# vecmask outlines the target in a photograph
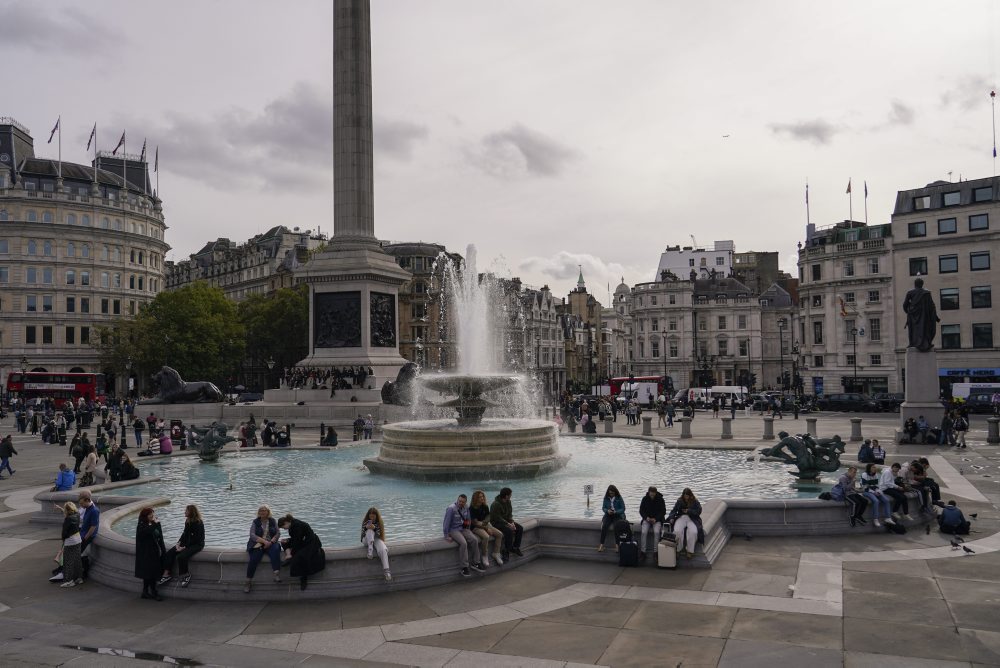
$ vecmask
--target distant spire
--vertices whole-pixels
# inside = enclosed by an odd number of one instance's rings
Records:
[[[586,288],[584,278],[582,272],[582,265],[577,265],[580,269],[577,288],[580,291],[585,291]]]

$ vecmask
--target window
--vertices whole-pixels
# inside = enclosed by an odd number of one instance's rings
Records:
[[[43,312],[52,312],[53,308],[53,297],[50,295],[45,295],[42,299],[42,308]]]
[[[939,302],[941,311],[950,310],[958,310],[960,307],[960,303],[959,288],[946,288],[940,290],[940,297]]]
[[[66,223],[70,225],[76,225],[76,215],[71,213],[66,215]]]
[[[9,283],[9,267],[0,267],[0,283]]]
[[[739,356],[749,356],[749,339],[739,339]]]
[[[80,284],[83,286],[90,286],[90,275],[89,271],[80,271]]]
[[[941,219],[937,221],[938,225],[938,234],[941,235],[957,233],[957,219],[953,218],[948,218],[946,219]]]
[[[812,306],[815,307],[821,307],[822,305],[822,295],[813,295],[812,300]]]
[[[812,276],[812,280],[817,281],[821,280],[822,273],[820,264],[814,264],[811,266]]]
[[[101,225],[103,229],[110,229],[110,222],[108,218],[103,216]]]
[[[144,291],[144,277],[139,275],[138,280],[138,290],[142,291],[143,289]]]
[[[51,345],[53,342],[53,326],[42,326],[42,345],[46,344]]]
[[[670,305],[676,304],[676,295],[670,294],[668,300]]]
[[[81,217],[81,225],[86,226],[90,226],[90,218],[88,214],[83,214]]]
[[[704,318],[700,319],[699,318],[698,329],[701,331],[706,331],[707,329],[707,322]]]
[[[659,358],[660,354],[659,340],[655,338],[650,341],[651,355],[652,358]]]
[[[109,314],[109,299],[105,298],[101,298],[101,314]]]
[[[678,357],[678,347],[676,342],[669,342],[669,355],[672,359]]]
[[[32,267],[26,268],[26,282],[30,284],[35,284],[38,282],[37,277],[37,269]]]
[[[869,258],[868,263],[868,274],[878,274],[880,269],[879,264],[879,258]]]
[[[725,262],[725,258],[723,257],[715,257],[715,262],[717,266],[724,266]]]
[[[852,319],[844,320],[845,334],[846,338],[849,342],[853,340],[852,330],[855,330],[856,326],[856,321]]]
[[[641,358],[645,357],[645,350],[644,341],[639,340],[638,345],[638,354],[639,358]]]
[[[695,260],[692,258],[690,258],[689,261],[689,267],[694,267],[695,265]]]
[[[26,218],[27,222],[37,222],[37,214],[34,210],[30,210],[26,212]]]
[[[972,201],[975,202],[991,201],[993,197],[992,188],[991,186],[974,188],[972,194]]]
[[[718,339],[718,354],[721,356],[728,356],[728,339]]]
[[[856,303],[855,294],[854,292],[844,292],[844,299],[845,303],[849,303],[852,304]]]
[[[854,266],[854,260],[848,260],[843,262],[843,275],[846,277],[852,277],[855,275]]]
[[[707,258],[703,257],[701,258],[700,259],[700,266],[703,267],[707,266]]]
[[[51,241],[47,240],[43,242],[43,255],[49,257],[53,256],[53,247]]]
[[[0,239],[0,254],[9,254],[9,243],[7,239]]]
[[[652,306],[656,306],[657,304],[657,297],[656,295],[652,295],[651,298],[651,304]]]
[[[80,343],[85,345],[90,343],[89,332],[90,328],[86,326],[80,327]]]
[[[66,299],[66,313],[74,313],[76,309],[76,298],[72,296],[68,296]]]
[[[659,331],[659,327],[658,318],[652,318],[651,321],[651,331],[655,332]]]
[[[103,261],[107,261],[109,258],[109,250],[107,246],[103,246],[101,252],[101,254],[100,259]]]
[[[880,318],[869,318],[869,337],[871,341],[881,341],[881,322]]]
[[[668,322],[668,329],[671,331],[676,331],[677,329],[677,320],[675,319],[670,319]]]
[[[26,295],[26,312],[37,312],[37,296],[33,295]]]
[[[85,258],[89,258],[90,256],[90,248],[88,244],[83,244],[81,247],[81,257]]]
[[[941,349],[958,349],[961,347],[960,332],[960,325],[955,324],[953,325],[941,325]]]
[[[718,329],[722,330],[727,329],[727,316],[718,316]]]
[[[973,323],[972,328],[973,348],[993,348],[993,327],[992,323],[983,323],[977,324]]]
[[[971,288],[971,298],[972,308],[991,308],[991,286],[975,286]]]
[[[882,358],[881,354],[870,354],[869,358],[869,362],[871,366],[880,366],[882,362]]]
[[[954,273],[958,271],[958,255],[941,255],[939,258],[939,273]]]
[[[990,255],[989,251],[978,252],[970,253],[970,270],[975,271],[990,269]]]
[[[738,315],[737,318],[737,329],[747,329],[747,315]]]
[[[824,357],[821,355],[813,355],[813,367],[824,367]]]
[[[823,324],[820,320],[813,323],[813,334],[814,344],[823,344]]]
[[[855,354],[846,354],[845,365],[851,367],[855,366],[856,362],[856,358]]]
[[[638,323],[638,332],[644,332],[645,322],[644,320],[639,320]]]
[[[944,193],[943,198],[943,206],[958,206],[961,202],[960,192],[955,191],[951,192]]]
[[[135,263],[136,259],[136,253],[134,249],[133,249],[131,250],[130,251],[130,263]]]
[[[113,279],[113,287],[118,288],[122,288],[121,274],[117,273],[115,273]]]
[[[870,290],[868,293],[868,303],[880,303],[880,290]]]
[[[75,245],[72,241],[67,244],[67,250],[66,255],[69,257],[75,257],[76,255]]]
[[[908,237],[913,238],[926,237],[926,222],[915,222],[908,224]]]
[[[68,345],[75,345],[75,328],[69,326],[65,328],[65,343]]]
[[[108,288],[110,284],[109,283],[109,274],[106,272],[101,272],[101,281],[100,285],[104,288]]]
[[[927,274],[927,257],[918,257],[916,258],[910,258],[909,263],[909,272],[910,276],[921,276]]]
[[[913,208],[916,210],[922,210],[930,208],[930,196],[923,196],[919,197],[915,197],[913,200]]]
[[[27,326],[25,329],[25,344],[37,344],[36,333],[36,326]]]
[[[969,216],[969,231],[989,230],[989,225],[988,214],[979,214]]]
[[[65,275],[65,279],[66,285],[75,285],[75,270],[67,270]]]

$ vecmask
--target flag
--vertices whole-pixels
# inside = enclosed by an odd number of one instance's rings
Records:
[[[141,152],[140,160],[141,162],[145,162],[146,158],[146,141],[144,138],[144,141]]]
[[[59,130],[61,117],[56,119],[57,121],[52,130],[49,138],[47,143],[51,143],[55,133]]]
[[[96,137],[96,122],[95,122],[87,144],[86,150],[89,151],[92,143]]]
[[[125,132],[123,129],[123,133],[117,145],[114,150],[113,149],[112,155],[116,155],[118,150],[124,145],[125,141]]]
[[[864,196],[867,200],[868,194],[867,183],[865,179],[864,184]]]
[[[849,179],[848,185],[846,190],[846,194],[850,194],[852,191],[851,179]]]
[[[159,171],[158,170],[158,145],[155,150],[154,159],[154,173]]]

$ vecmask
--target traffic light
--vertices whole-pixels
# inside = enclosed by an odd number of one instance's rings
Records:
[[[751,373],[750,376],[750,386],[754,388],[757,384],[757,378],[755,373]]]

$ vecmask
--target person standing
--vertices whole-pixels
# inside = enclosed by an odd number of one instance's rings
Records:
[[[501,554],[502,560],[510,560],[510,553],[520,557],[524,556],[520,548],[524,528],[512,518],[512,490],[508,487],[503,487],[490,507],[490,524],[503,534],[503,549]]]
[[[459,558],[462,577],[470,577],[470,568],[481,572],[485,570],[480,563],[479,541],[471,531],[471,518],[467,505],[467,498],[466,494],[460,494],[454,503],[448,506],[444,514],[443,525],[444,540],[457,543],[459,548]]]
[[[154,508],[146,507],[140,511],[136,532],[135,547],[135,564],[134,575],[143,581],[143,590],[140,598],[160,601],[164,600],[157,591],[157,582],[161,574],[163,558],[166,552],[162,534],[162,529],[155,515]],[[70,576],[66,574],[67,581]]]
[[[64,514],[61,535],[63,547],[62,552],[63,573],[65,582],[60,586],[66,588],[73,587],[83,583],[83,572],[81,554],[80,517],[76,505],[70,501],[60,506]]]
[[[676,409],[674,404],[671,400],[667,400],[666,405],[667,423],[667,427],[670,428],[674,426],[674,421]]]
[[[6,469],[11,476],[16,472],[11,467],[10,460],[12,456],[18,454],[13,445],[12,436],[9,434],[0,441],[0,479],[2,479],[3,470]]]
[[[639,511],[641,518],[640,543],[640,560],[644,560],[646,556],[647,534],[652,534],[654,552],[659,541],[666,513],[665,502],[663,497],[654,486],[650,486],[646,494],[641,501]]]
[[[133,427],[136,444],[136,448],[141,447],[142,443],[142,437],[144,426],[142,419],[138,417],[136,417],[133,423]]]
[[[954,445],[959,448],[967,448],[966,437],[969,427],[969,423],[967,418],[961,414],[957,414],[954,420],[953,428],[956,436]]]

